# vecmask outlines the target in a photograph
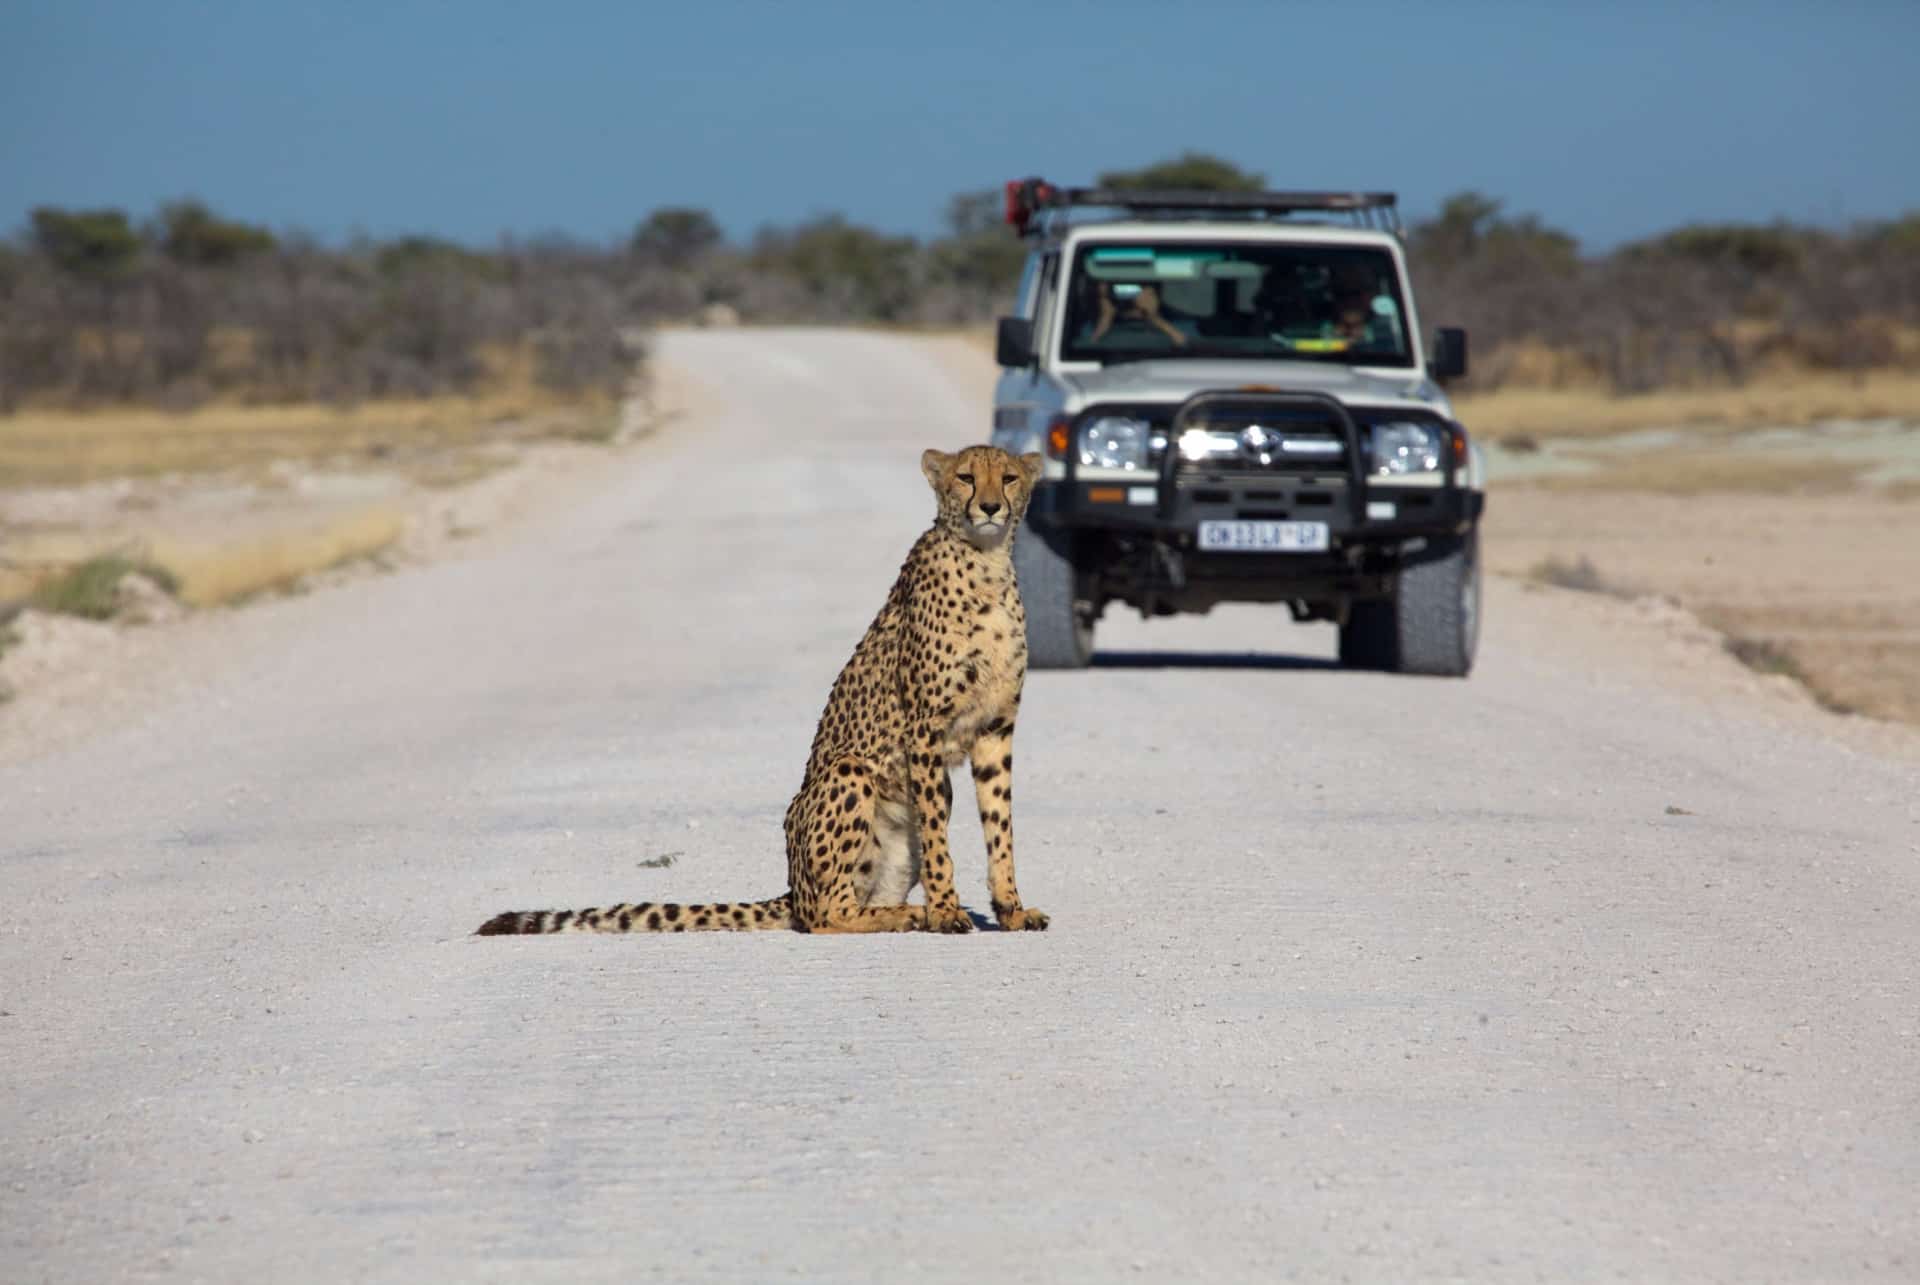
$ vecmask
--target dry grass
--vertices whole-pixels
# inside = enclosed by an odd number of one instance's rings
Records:
[[[1855,640],[1812,637],[1794,642],[1794,653],[1810,676],[1809,689],[1823,706],[1832,710],[1858,712],[1920,725],[1920,644],[1911,634],[1903,639]]]
[[[1700,426],[1735,430],[1764,426],[1800,425],[1835,419],[1920,419],[1920,374],[1901,371],[1879,371],[1856,376],[1822,373],[1767,376],[1740,388],[1671,390],[1633,396],[1614,396],[1598,388],[1554,388],[1512,387],[1489,393],[1460,395],[1455,404],[1463,423],[1483,438],[1522,436],[1537,440],[1609,436],[1655,427]]]
[[[202,538],[154,532],[131,543],[124,532],[62,532],[11,540],[8,565],[0,566],[0,602],[15,597],[56,610],[72,610],[59,604],[78,593],[77,601],[100,597],[85,591],[100,578],[98,569],[114,561],[150,573],[185,603],[196,606],[219,605],[290,587],[309,574],[378,554],[389,548],[405,530],[405,514],[397,508],[371,507],[314,517],[306,525],[269,527]]]
[[[46,594],[101,555],[129,550],[173,577],[181,600],[197,607],[226,603],[288,588],[316,571],[377,555],[402,536],[407,514],[401,503],[372,494],[347,504],[290,494],[279,504],[271,493],[289,484],[285,464],[324,465],[327,471],[369,471],[429,487],[463,486],[511,463],[523,443],[544,439],[613,441],[621,422],[618,400],[604,395],[560,396],[537,386],[529,353],[499,352],[490,356],[490,393],[368,403],[352,407],[214,405],[183,413],[127,407],[80,411],[33,407],[0,419],[0,486],[24,488],[69,486],[110,478],[220,475],[219,486],[262,495],[252,506],[226,514],[177,502],[188,490],[146,487],[123,497],[113,513],[5,531],[6,558],[0,560],[0,602]]]
[[[150,558],[178,578],[180,599],[196,607],[223,604],[289,588],[306,575],[379,554],[390,547],[403,533],[406,518],[398,510],[381,508],[347,514],[314,529],[266,534],[248,540],[205,545],[156,538]]]
[[[319,406],[212,406],[180,414],[134,407],[85,411],[27,410],[0,419],[0,479],[10,486],[68,485],[115,477],[245,470],[280,460],[398,460],[496,441],[600,437],[616,412],[610,398],[561,399],[525,389],[480,396],[377,402],[341,409]]]

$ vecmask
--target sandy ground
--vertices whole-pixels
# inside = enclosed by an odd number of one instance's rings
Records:
[[[1465,683],[1345,673],[1329,664],[1331,632],[1252,609],[1150,625],[1112,618],[1094,670],[1033,676],[1019,734],[1021,888],[1055,919],[1048,935],[471,939],[471,927],[505,906],[772,894],[783,882],[778,828],[828,686],[928,514],[917,451],[981,437],[985,404],[943,351],[887,335],[746,330],[669,336],[661,358],[715,391],[711,414],[605,466],[555,505],[398,572],[150,632],[142,675],[55,749],[0,714],[0,858],[16,910],[0,933],[0,1272],[6,1280],[1202,1280],[1912,1280],[1920,1266],[1920,956],[1920,746],[1909,729],[1822,714],[1794,684],[1748,673],[1682,610],[1496,581],[1479,671]],[[963,891],[980,908],[985,864],[970,819],[955,832]]]
[[[330,467],[288,459],[265,471],[132,477],[72,486],[0,488],[0,606],[26,598],[34,572],[74,563],[100,552],[118,552],[158,564],[177,576],[185,603],[237,610],[148,611],[108,625],[31,610],[0,627],[0,763],[12,754],[52,748],[93,733],[166,693],[202,634],[215,654],[225,647],[233,617],[265,594],[303,594],[361,577],[440,559],[468,544],[482,544],[526,516],[565,505],[607,475],[609,452],[627,450],[711,407],[711,394],[676,370],[658,369],[626,404],[612,441],[592,444],[536,440],[447,447],[403,470],[347,460]],[[147,615],[166,618],[163,632],[137,627]],[[455,486],[423,482],[437,473],[467,479]]]
[[[1519,485],[1495,487],[1486,528],[1489,565],[1497,571],[1526,577],[1544,562],[1588,560],[1606,584],[1624,593],[1669,596],[1722,631],[1786,648],[1824,699],[1841,706],[1920,725],[1920,503],[1857,490],[1834,494],[1676,496],[1627,492],[1564,492]]]
[[[442,422],[468,402],[426,402],[420,426],[396,422],[371,430],[353,413],[306,407],[245,408],[229,412],[233,423],[218,433],[194,432],[190,417],[104,409],[76,418],[70,447],[56,446],[57,426],[9,426],[48,457],[40,466],[0,475],[0,603],[25,595],[37,575],[101,552],[117,552],[160,563],[180,579],[182,596],[195,605],[214,605],[292,580],[329,562],[387,547],[407,558],[430,554],[440,541],[457,539],[539,501],[552,477],[583,470],[598,452],[580,445],[630,445],[683,411],[687,392],[668,372],[639,381],[620,408],[486,417],[476,408],[477,429],[457,430]],[[158,473],[150,466],[74,483],[34,482],[35,473],[56,476],[102,464],[87,453],[90,436],[112,436],[115,453],[103,463],[132,465],[143,442],[152,439],[158,459],[169,460],[168,445],[191,440],[193,468]]]

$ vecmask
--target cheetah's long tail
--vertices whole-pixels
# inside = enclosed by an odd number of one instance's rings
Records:
[[[764,901],[708,904],[628,903],[579,910],[511,911],[494,916],[476,929],[476,935],[539,934],[571,931],[603,933],[780,930],[794,927],[789,894]]]

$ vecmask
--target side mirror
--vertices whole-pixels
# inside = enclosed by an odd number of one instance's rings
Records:
[[[1443,382],[1463,377],[1468,373],[1468,337],[1466,329],[1452,327],[1442,327],[1437,330],[1429,361],[1429,373],[1435,380]]]
[[[996,361],[1002,367],[1012,368],[1029,366],[1034,363],[1033,342],[1033,325],[1030,319],[1022,317],[1000,317],[996,326]]]

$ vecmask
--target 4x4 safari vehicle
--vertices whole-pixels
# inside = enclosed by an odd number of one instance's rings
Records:
[[[1336,622],[1341,660],[1354,667],[1465,676],[1476,653],[1480,596],[1477,525],[1483,506],[1483,464],[1438,384],[1466,372],[1465,332],[1441,328],[1431,349],[1423,348],[1392,194],[1061,189],[1032,178],[1007,185],[1007,220],[1032,243],[1013,316],[998,321],[993,442],[1013,452],[1044,451],[1047,463],[1014,552],[1035,668],[1077,668],[1091,660],[1095,622],[1112,601],[1151,615],[1206,612],[1219,602],[1287,603],[1295,620]]]

